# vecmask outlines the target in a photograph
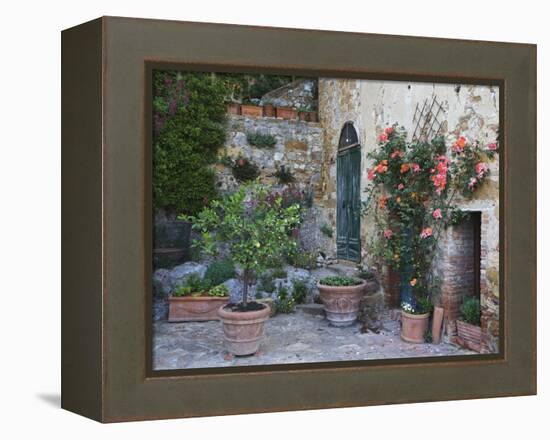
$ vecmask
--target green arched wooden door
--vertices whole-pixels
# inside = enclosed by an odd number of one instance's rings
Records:
[[[336,236],[337,244],[337,258],[360,262],[361,251],[360,238],[360,217],[361,211],[360,182],[361,150],[356,130],[351,122],[347,122],[342,129],[338,146],[337,167],[337,232]]]

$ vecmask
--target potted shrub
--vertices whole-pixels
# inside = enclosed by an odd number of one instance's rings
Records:
[[[425,297],[415,301],[415,305],[408,302],[401,302],[401,337],[404,341],[414,343],[424,343],[428,329],[429,319],[431,311],[433,307],[428,297]]]
[[[291,231],[300,224],[300,207],[297,203],[284,207],[282,195],[270,193],[267,186],[255,182],[243,185],[234,193],[222,199],[213,201],[193,219],[193,228],[200,232],[202,238],[197,243],[206,254],[217,255],[218,246],[222,245],[231,259],[240,269],[240,277],[242,281],[242,301],[219,308],[218,313],[223,323],[226,348],[232,354],[241,356],[256,353],[263,338],[264,324],[271,312],[268,305],[248,300],[249,285],[254,278],[262,274],[275,260],[298,247]]]
[[[241,104],[241,115],[245,116],[256,117],[262,117],[263,115],[263,109],[261,106],[255,105],[255,103],[247,100]]]
[[[465,298],[460,310],[460,318],[457,322],[457,342],[461,345],[472,350],[479,352],[481,347],[480,307],[480,302],[478,298],[474,297]]]
[[[295,119],[297,119],[297,112],[294,108],[286,107],[281,107],[277,106],[276,109],[276,114],[278,118],[286,119],[290,120]]]
[[[169,305],[168,322],[219,320],[218,309],[229,302],[229,293],[228,288],[222,284],[210,288],[210,283],[206,280],[201,280],[195,273],[189,277],[184,285],[177,287],[169,298]]]
[[[320,293],[320,298],[324,306],[327,318],[330,323],[335,326],[347,326],[353,324],[357,319],[359,308],[359,303],[363,295],[366,284],[364,280],[340,276],[328,276],[320,280],[317,285]]]

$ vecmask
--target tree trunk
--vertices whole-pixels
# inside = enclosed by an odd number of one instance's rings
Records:
[[[248,292],[249,276],[249,272],[246,268],[243,272],[243,292],[242,301],[244,306],[246,306],[248,301]]]

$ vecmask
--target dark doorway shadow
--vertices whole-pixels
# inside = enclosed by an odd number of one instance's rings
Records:
[[[38,396],[37,397],[44,402],[52,406],[59,408],[61,407],[61,398],[60,394],[56,393],[40,393],[36,395]]]

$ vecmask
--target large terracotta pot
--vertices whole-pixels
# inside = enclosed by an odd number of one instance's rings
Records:
[[[414,343],[425,343],[425,337],[428,327],[430,313],[427,313],[419,315],[406,313],[402,309],[401,314],[401,322],[402,326],[401,331],[401,337],[404,341]]]
[[[367,283],[363,280],[360,284],[353,286],[329,286],[318,283],[317,286],[320,293],[320,298],[324,306],[327,319],[333,326],[347,326],[352,324],[357,320],[359,309],[359,304],[364,292]]]
[[[276,107],[276,116],[279,118],[291,120],[293,119],[297,119],[298,115],[297,111],[295,109],[286,107]]]
[[[239,115],[241,114],[241,105],[238,103],[229,103],[227,109],[228,114]]]
[[[263,107],[263,115],[266,117],[275,117],[276,114],[274,105],[270,104],[265,104]]]
[[[481,348],[481,327],[477,326],[458,320],[456,321],[457,327],[457,342],[461,345],[469,349],[479,352]]]
[[[218,309],[228,303],[229,299],[228,297],[212,297],[208,296],[196,297],[178,297],[172,296],[168,298],[169,304],[168,322],[174,322],[197,321],[202,321],[219,320]]]
[[[261,310],[244,312],[232,311],[220,306],[218,310],[218,314],[223,324],[224,338],[227,351],[238,356],[250,355],[257,352],[264,336],[264,327],[265,321],[269,318],[271,310],[268,305],[264,304],[264,308]]]

